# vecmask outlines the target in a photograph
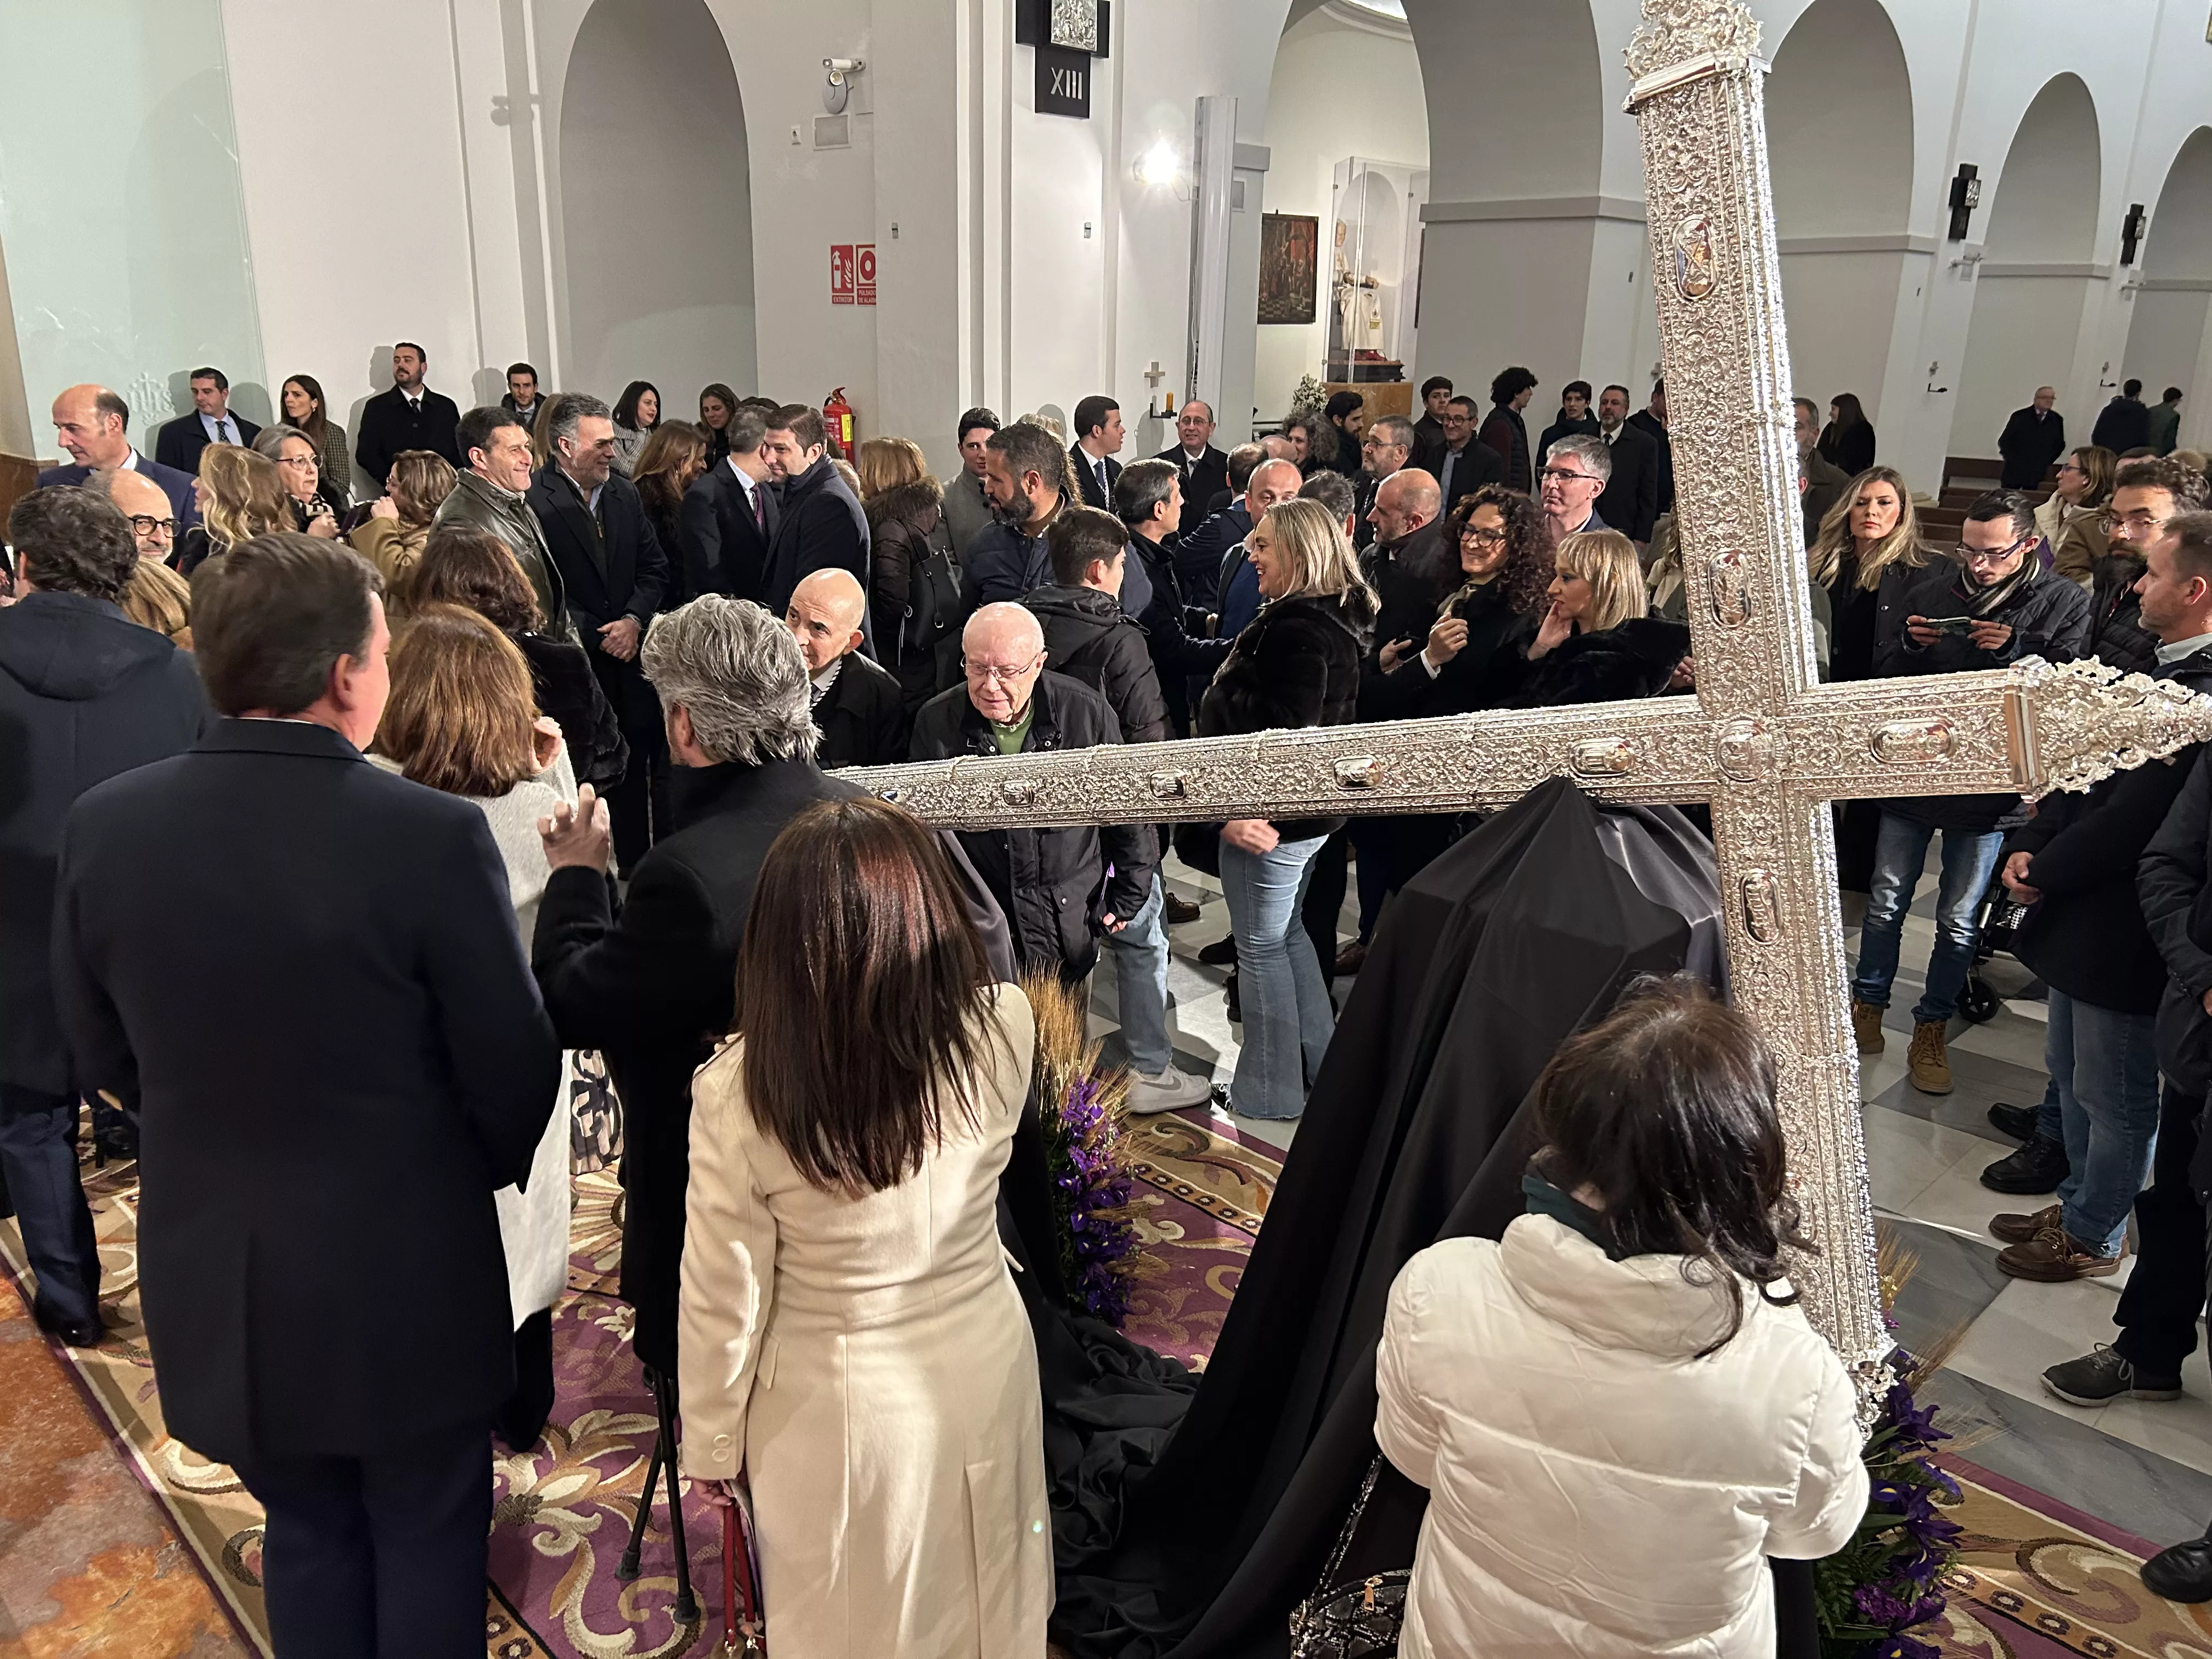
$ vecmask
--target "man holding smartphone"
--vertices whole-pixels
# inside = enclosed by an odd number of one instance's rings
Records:
[[[1853,988],[1853,1023],[1863,1052],[1877,1048],[1898,964],[1903,920],[1916,894],[1930,843],[1940,830],[1942,841],[1934,945],[1927,968],[1924,991],[1914,1009],[1908,1073],[1915,1087],[1929,1095],[1951,1092],[1946,1037],[1972,963],[1977,941],[1976,910],[1994,872],[2006,825],[2017,820],[2019,797],[2002,794],[1884,800]],[[2002,489],[1982,495],[1967,511],[1960,544],[1949,559],[1937,560],[1908,599],[1903,633],[1876,648],[1877,676],[1936,674],[2000,668],[2030,654],[2062,663],[2080,656],[2087,645],[2091,623],[2088,597],[2077,585],[2044,569],[2030,498]]]

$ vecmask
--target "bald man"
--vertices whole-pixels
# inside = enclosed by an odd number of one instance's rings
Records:
[[[1253,525],[1273,506],[1297,498],[1304,479],[1296,464],[1285,458],[1268,459],[1255,469],[1236,511],[1243,515],[1238,541],[1225,551],[1218,576],[1218,637],[1232,639],[1256,617],[1261,603],[1256,573],[1247,557],[1243,538],[1249,536]]]
[[[1376,544],[1363,562],[1381,604],[1367,672],[1387,673],[1425,641],[1442,602],[1459,584],[1457,553],[1441,521],[1442,492],[1436,478],[1424,469],[1410,466],[1394,474],[1378,488],[1370,517],[1376,532]]]
[[[809,574],[796,584],[784,620],[799,645],[809,673],[812,718],[822,736],[816,759],[823,770],[893,763],[906,758],[908,728],[900,685],[893,676],[860,652],[866,596],[857,579],[843,568],[829,568]]]
[[[137,453],[126,434],[131,412],[123,399],[104,386],[88,383],[67,388],[53,400],[52,417],[59,446],[71,456],[71,463],[40,471],[37,486],[82,485],[94,471],[103,469],[136,471],[152,480],[167,499],[179,532],[198,521],[192,476],[162,465]]]
[[[89,486],[104,490],[113,505],[131,522],[140,560],[167,564],[173,556],[177,526],[169,499],[154,481],[136,471],[117,469],[101,469],[93,473]]]
[[[1120,932],[1150,899],[1158,858],[1157,838],[1148,824],[1055,829],[1028,828],[959,832],[957,839],[1010,921],[1016,955],[1024,966],[1054,970],[1071,986],[1083,981],[1097,960],[1097,934]],[[909,756],[915,762],[1085,748],[1122,742],[1119,724],[1104,697],[1078,680],[1047,671],[1043,635],[1036,616],[1018,604],[985,604],[970,618],[963,634],[963,684],[940,694],[924,705],[916,716]]]

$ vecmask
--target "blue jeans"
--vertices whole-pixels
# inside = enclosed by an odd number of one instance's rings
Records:
[[[2057,1189],[2065,1229],[2075,1240],[2108,1258],[2120,1252],[2130,1211],[2149,1175],[2160,1115],[2154,1016],[2123,1013],[2087,1004],[2053,988],[2049,993],[2046,1063],[2059,1093],[2063,1136],[2070,1171]]]
[[[1162,919],[1164,888],[1156,874],[1149,896],[1120,933],[1104,934],[1103,941],[1112,959],[1115,976],[1121,1037],[1131,1068],[1144,1075],[1157,1076],[1171,1064],[1172,1054],[1166,1022],[1169,945]]]
[[[1334,1029],[1334,1011],[1311,939],[1300,922],[1300,907],[1314,863],[1327,838],[1282,842],[1268,854],[1249,854],[1223,840],[1219,848],[1220,877],[1237,950],[1244,1036],[1231,1086],[1231,1110],[1250,1117],[1289,1120],[1303,1115],[1307,1088],[1316,1074]]]
[[[1997,864],[2002,834],[1948,830],[1943,830],[1934,945],[1927,967],[1925,991],[1911,1014],[1916,1023],[1948,1021],[1955,1012],[1971,969],[1978,937],[1974,915]],[[1856,1000],[1876,1007],[1888,1007],[1899,953],[1903,920],[1914,897],[1935,829],[1884,811],[1881,817],[1869,896],[1862,925],[1859,957],[1851,991]]]

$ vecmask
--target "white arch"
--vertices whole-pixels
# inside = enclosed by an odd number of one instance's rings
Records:
[[[2148,237],[2142,258],[2142,287],[2135,293],[2123,373],[2145,381],[2145,401],[2155,401],[2168,385],[2184,389],[2183,441],[2194,447],[2212,427],[2212,413],[2202,406],[2212,401],[2212,126],[2200,126],[2184,142],[2167,170],[2149,221]]]

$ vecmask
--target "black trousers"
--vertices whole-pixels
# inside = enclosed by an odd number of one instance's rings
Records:
[[[35,1310],[51,1322],[64,1324],[97,1322],[100,1269],[94,1224],[80,1178],[76,1152],[78,1101],[75,1096],[50,1094],[11,1085],[0,1085],[0,1172],[18,1218],[27,1258],[37,1279]]]
[[[605,789],[617,864],[625,876],[631,873],[667,823],[667,776],[669,762],[664,723],[657,696],[634,659],[624,663],[595,650],[591,659],[629,748],[629,764],[621,781]]]
[[[262,1578],[276,1659],[482,1659],[493,1482],[491,1456],[483,1425],[445,1430],[405,1447],[366,1457],[304,1456],[250,1459],[233,1464],[243,1484],[267,1511]]]
[[[514,1452],[528,1451],[539,1439],[556,1400],[551,1328],[552,1310],[544,1309],[528,1316],[514,1332],[516,1387],[501,1407],[495,1429],[502,1442]]]
[[[2122,1329],[2113,1346],[2147,1376],[2173,1377],[2197,1343],[2197,1322],[2207,1299],[2207,1237],[2203,1208],[2191,1186],[2190,1173],[2198,1145],[2202,1099],[2177,1090],[2162,1079],[2160,1111],[2151,1184],[2134,1200],[2138,1255],[2113,1316]]]

